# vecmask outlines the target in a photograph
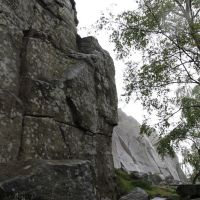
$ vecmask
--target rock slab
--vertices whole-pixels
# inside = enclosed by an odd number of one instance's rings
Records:
[[[94,185],[94,174],[91,167],[89,162],[77,160],[69,160],[71,161],[63,160],[62,161],[56,160],[29,160],[31,161],[20,162],[9,164],[0,164],[0,200],[19,200],[23,199],[28,200],[78,200],[96,200],[95,196]]]
[[[148,199],[148,194],[142,189],[138,187],[137,186],[134,190],[125,196],[121,197],[120,200],[148,200],[149,198]]]
[[[113,137],[112,144],[113,148],[113,155],[115,168],[121,168],[131,173],[137,178],[151,181],[155,184],[159,184],[163,182],[163,181],[167,184],[177,184],[181,182],[185,182],[186,178],[181,169],[178,161],[177,157],[173,158],[166,156],[163,161],[156,151],[156,145],[157,139],[153,136],[150,138],[145,135],[143,136],[140,135],[140,125],[135,119],[131,117],[126,115],[122,110],[119,110],[119,122],[117,127],[115,127]]]

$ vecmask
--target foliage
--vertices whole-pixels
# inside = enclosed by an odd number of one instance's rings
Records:
[[[196,182],[200,182],[200,170],[199,172],[200,166],[200,159],[199,152],[195,146],[195,144],[192,145],[192,150],[190,151],[187,150],[189,149],[184,149],[183,156],[184,154],[184,163],[189,163],[193,168],[193,173],[191,175],[191,180],[193,183],[194,185]]]
[[[166,152],[171,155],[175,154],[174,153],[174,148],[179,148],[180,150],[180,143],[183,141],[189,141],[192,145],[190,149],[187,147],[183,147],[182,152],[182,153],[184,157],[184,164],[189,164],[193,169],[193,173],[191,177],[193,178],[193,182],[194,184],[197,180],[200,172],[200,105],[200,97],[200,86],[196,86],[191,92],[186,95],[186,93],[182,94],[180,100],[182,108],[182,114],[181,119],[178,125],[168,134],[161,139],[159,144],[158,147],[158,152],[162,155],[164,156]]]
[[[200,119],[200,60],[200,0],[139,0],[137,10],[126,11],[116,16],[110,14],[109,18],[103,15],[99,23],[99,29],[106,28],[111,32],[110,39],[115,45],[115,50],[118,58],[126,60],[127,68],[125,75],[125,95],[128,101],[134,95],[136,100],[141,100],[144,107],[151,114],[156,112],[158,120],[154,127],[159,131],[161,138],[158,149],[161,154],[169,153],[170,155],[174,155],[174,148],[180,148],[181,141],[189,140],[195,143],[196,151],[192,150],[186,154],[185,162],[188,162],[195,167],[190,159],[187,159],[188,155],[196,155],[199,163],[199,145],[198,138],[200,138],[200,131],[199,127]],[[149,122],[147,118],[142,126],[141,132],[150,134]],[[140,61],[134,63],[131,59],[139,52],[142,55]],[[195,162],[197,168],[200,164]]]
[[[175,188],[172,187],[162,186],[163,187],[159,186],[151,185],[148,181],[138,180],[133,179],[132,175],[126,172],[119,169],[115,171],[116,176],[117,190],[118,188],[119,197],[128,193],[132,191],[135,187],[139,187],[145,190],[149,195],[151,197],[161,196],[166,197],[172,197],[172,199],[177,199],[178,197],[176,193]]]

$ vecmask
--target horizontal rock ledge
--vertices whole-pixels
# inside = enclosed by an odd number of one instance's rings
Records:
[[[77,160],[27,160],[29,161],[15,162],[4,164],[0,164],[0,199],[3,200],[13,199],[17,200],[21,199],[36,200],[67,200],[96,200],[95,196],[94,187],[94,173],[89,161]]]

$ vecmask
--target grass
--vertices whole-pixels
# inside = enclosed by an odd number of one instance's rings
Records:
[[[124,195],[128,193],[136,187],[138,187],[142,188],[146,190],[151,190],[151,184],[149,182],[140,180],[136,180],[132,179],[130,175],[126,172],[121,170],[116,170],[115,172],[116,176],[116,180],[119,196],[120,196]]]
[[[176,192],[175,188],[170,186],[152,186],[150,190],[146,190],[146,191],[149,195],[151,197],[161,196],[162,197],[169,197],[174,200],[178,200],[179,198],[179,197]]]
[[[126,194],[133,190],[135,187],[139,187],[143,189],[148,193],[151,198],[157,196],[165,197],[169,197],[174,200],[178,200],[179,199],[174,187],[166,186],[156,186],[151,184],[150,182],[142,180],[136,180],[131,177],[127,172],[121,170],[117,170],[115,171],[116,177],[117,189],[118,193],[118,197],[122,197],[121,196]]]

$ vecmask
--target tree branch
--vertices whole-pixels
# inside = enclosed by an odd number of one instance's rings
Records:
[[[181,51],[179,54],[180,58],[181,59],[179,59],[183,67],[189,78],[193,81],[195,81],[193,82],[199,85],[200,85],[200,82],[194,79],[187,69],[187,68],[183,62],[182,59]]]
[[[198,67],[199,67],[199,62],[198,62],[195,60],[193,58],[187,51],[176,42],[162,30],[162,28],[159,23],[155,15],[152,11],[150,7],[146,4],[145,5],[152,15],[154,19],[157,23],[158,26],[161,31],[161,32],[163,35],[164,36],[170,40],[178,49],[184,52],[186,56],[188,56],[192,61],[193,59],[194,64]],[[179,4],[181,3],[177,0],[173,0],[175,1]],[[183,10],[185,13],[184,9],[185,8],[181,5],[179,5],[183,7]],[[144,2],[146,2],[145,0]]]
[[[193,17],[193,19],[197,17],[200,11],[200,9],[199,10],[198,9],[196,13]]]
[[[194,177],[192,183],[195,184],[197,180],[200,176],[200,169],[199,171]]]

